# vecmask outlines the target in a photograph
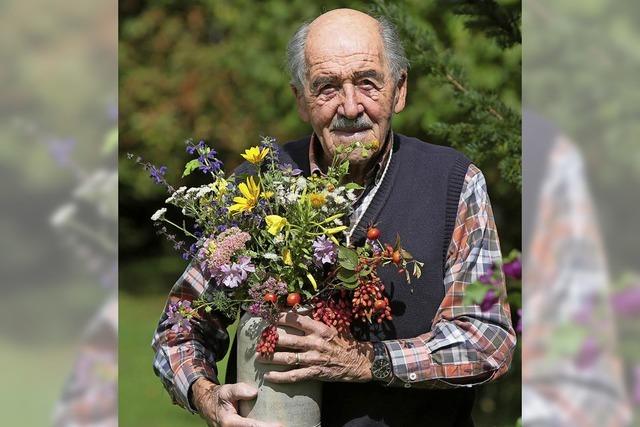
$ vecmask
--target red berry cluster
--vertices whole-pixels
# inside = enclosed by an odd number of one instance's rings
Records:
[[[365,279],[360,279],[360,283],[354,292],[352,302],[352,311],[356,319],[368,320],[370,322],[376,321],[378,323],[382,323],[385,319],[392,320],[391,308],[387,297],[383,295],[384,290],[384,286],[378,276],[374,275]]]
[[[275,325],[268,325],[262,332],[256,348],[256,352],[265,357],[273,354],[275,350],[276,345],[278,341],[278,334],[277,329]]]
[[[314,320],[320,321],[326,324],[326,325],[335,327],[339,333],[348,332],[352,319],[351,307],[349,305],[348,300],[344,299],[345,293],[343,292],[341,296],[336,299],[330,298],[324,301],[316,297],[313,301],[314,307],[312,316]]]

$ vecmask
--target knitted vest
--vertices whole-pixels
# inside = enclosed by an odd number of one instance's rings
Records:
[[[394,320],[365,327],[352,327],[352,332],[358,340],[377,341],[415,337],[430,331],[432,321],[444,296],[444,264],[452,234],[461,190],[470,161],[460,153],[450,148],[430,144],[398,134],[394,134],[393,153],[386,173],[374,197],[353,233],[352,241],[356,246],[363,243],[368,225],[375,224],[381,231],[380,241],[393,244],[399,235],[404,248],[425,265],[420,279],[412,279],[411,284],[391,266],[380,268],[379,273],[389,297]],[[438,390],[386,387],[374,382],[364,384],[339,382],[325,384],[323,390],[322,427],[345,426],[473,426],[470,415],[473,402],[473,389]],[[307,177],[311,173],[308,158],[310,137],[283,145],[279,161],[299,167]]]

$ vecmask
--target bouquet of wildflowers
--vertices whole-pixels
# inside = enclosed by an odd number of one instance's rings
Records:
[[[366,243],[360,248],[348,247],[349,220],[357,194],[362,188],[358,184],[345,182],[349,166],[347,156],[352,149],[371,150],[360,143],[340,150],[324,175],[304,177],[301,170],[280,163],[273,138],[263,138],[260,145],[247,149],[241,156],[255,167],[255,174],[226,176],[214,150],[201,141],[197,144],[187,140],[187,152],[198,157],[186,164],[183,177],[197,170],[211,175],[211,183],[199,187],[174,189],[164,181],[165,168],[158,168],[137,158],[137,162],[146,168],[155,181],[166,186],[170,194],[166,203],[177,208],[194,225],[178,224],[167,217],[167,207],[162,207],[151,217],[162,233],[173,242],[176,248],[183,248],[187,245],[167,230],[167,225],[177,229],[194,242],[185,252],[184,257],[199,265],[209,282],[206,292],[195,302],[182,301],[169,307],[168,320],[176,331],[182,328],[190,328],[190,319],[214,310],[234,319],[241,308],[267,320],[269,325],[262,333],[257,349],[260,353],[268,354],[274,351],[277,340],[275,320],[279,312],[304,306],[311,308],[313,318],[335,327],[340,331],[347,331],[352,321],[381,323],[393,315],[376,269],[381,265],[394,264],[409,282],[411,276],[419,276],[422,264],[401,248],[398,238],[394,246],[380,243],[380,230],[372,226],[368,229]]]

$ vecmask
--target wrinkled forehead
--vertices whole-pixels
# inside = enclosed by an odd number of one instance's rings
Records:
[[[305,47],[305,55],[310,73],[324,64],[336,70],[366,67],[376,68],[382,70],[385,64],[383,44],[377,22],[373,24],[369,23],[357,26],[346,26],[344,22],[321,25],[311,25]]]

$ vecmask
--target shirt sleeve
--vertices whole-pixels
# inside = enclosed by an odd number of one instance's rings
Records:
[[[174,402],[192,413],[196,412],[189,400],[189,390],[194,381],[200,377],[204,377],[218,384],[216,362],[224,357],[229,345],[229,336],[227,330],[230,320],[218,315],[213,311],[209,313],[199,312],[199,318],[192,318],[190,331],[183,328],[178,332],[172,330],[172,324],[168,322],[167,309],[169,305],[181,301],[193,301],[204,293],[208,282],[197,265],[192,262],[172,288],[151,344],[155,352],[153,367],[154,371],[159,377]]]
[[[470,165],[461,191],[455,225],[446,261],[444,282],[445,295],[433,321],[431,331],[416,338],[384,341],[391,358],[394,378],[389,385],[394,386],[436,388],[448,388],[473,385],[496,379],[508,371],[517,337],[512,326],[509,306],[504,296],[487,311],[482,311],[477,304],[463,304],[466,287],[491,269],[492,264],[502,262],[498,236],[483,174],[475,165]],[[503,273],[497,287],[506,295]]]

